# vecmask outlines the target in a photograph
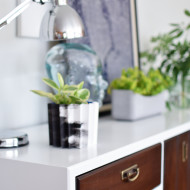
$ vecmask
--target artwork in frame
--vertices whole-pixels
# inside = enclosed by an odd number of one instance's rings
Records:
[[[72,40],[70,42],[83,43],[88,45],[94,49],[100,58],[102,63],[103,69],[103,76],[109,83],[115,78],[119,77],[123,68],[133,67],[138,65],[138,51],[137,42],[136,19],[136,8],[134,0],[83,0],[72,0],[68,2],[73,8],[77,10],[83,21],[85,26],[85,30],[86,34],[85,37],[78,39]],[[110,98],[108,96],[103,103],[110,103]]]

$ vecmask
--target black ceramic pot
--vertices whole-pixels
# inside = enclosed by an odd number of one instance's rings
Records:
[[[48,105],[48,115],[49,131],[49,144],[57,147],[60,147],[61,143],[60,145],[60,124],[59,109],[59,105],[51,103],[49,104]]]

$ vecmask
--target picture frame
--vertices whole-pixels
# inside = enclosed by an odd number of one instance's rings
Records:
[[[98,0],[94,1],[90,0],[82,0],[74,1],[74,0],[69,3],[79,14],[84,22],[86,34],[85,37],[78,39],[70,40],[70,42],[79,43],[83,43],[89,45],[97,54],[99,56],[102,63],[103,74],[103,78],[110,83],[114,79],[120,77],[122,68],[125,68],[139,66],[139,59],[137,27],[136,8],[136,0]],[[104,105],[100,108],[100,112],[106,112],[111,110],[111,100],[110,96],[106,94],[103,104]]]
[[[135,0],[98,0],[94,1],[90,0],[74,0],[68,2],[79,14],[84,22],[86,34],[85,37],[77,39],[71,40],[69,42],[82,43],[89,45],[97,54],[100,58],[103,68],[103,75],[106,80],[110,82],[115,78],[119,77],[121,73],[121,69],[124,68],[138,66],[138,51],[136,14],[136,9]]]

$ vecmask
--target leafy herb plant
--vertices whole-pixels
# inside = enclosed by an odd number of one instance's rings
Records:
[[[108,89],[108,93],[111,93],[111,90],[114,89],[119,89],[130,90],[134,92],[139,94],[148,96],[155,95],[163,91],[168,88],[172,85],[172,81],[170,78],[170,77],[162,75],[159,70],[150,69],[148,73],[146,74],[142,73],[144,72],[140,70],[136,67],[137,68],[128,68],[127,70],[123,69],[121,75],[121,77],[116,79],[111,82],[109,87]]]
[[[43,82],[47,84],[50,87],[56,90],[57,92],[58,93],[54,94],[38,90],[32,90],[35,94],[46,97],[53,101],[54,103],[59,104],[63,104],[67,105],[72,104],[78,104],[87,103],[88,97],[89,99],[90,94],[89,90],[84,88],[83,90],[83,86],[84,82],[79,83],[81,84],[75,85],[70,85],[64,84],[64,81],[62,76],[59,72],[57,75],[59,83],[59,85],[54,82],[53,80],[46,78],[43,79]]]
[[[186,98],[185,97],[185,85],[186,77],[189,75],[190,69],[190,23],[173,23],[175,24],[171,24],[171,30],[168,32],[157,36],[152,38],[151,40],[153,47],[151,50],[145,51],[141,53],[142,62],[145,66],[146,65],[150,63],[154,64],[156,62],[160,62],[160,66],[157,68],[163,73],[172,76],[173,79],[176,84],[179,79],[181,81],[181,85],[182,91],[181,93],[182,99]],[[184,12],[187,17],[190,17],[190,11],[186,10]],[[183,104],[186,101],[182,100]],[[182,107],[185,106],[185,105],[182,105]]]

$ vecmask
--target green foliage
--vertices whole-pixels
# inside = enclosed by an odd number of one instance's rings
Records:
[[[136,68],[128,68],[127,70],[123,69],[121,75],[121,77],[116,79],[112,81],[108,89],[108,93],[111,93],[111,90],[114,89],[120,89],[131,90],[136,93],[138,93],[142,95],[150,96],[151,95],[155,95],[170,87],[172,84],[172,80],[167,76],[161,74],[159,70],[150,69],[146,76],[143,72],[144,71],[139,70],[136,66]]]
[[[183,23],[172,23],[174,24],[170,24],[171,28],[171,30],[165,34],[161,34],[157,36],[152,38],[151,40],[153,47],[151,50],[147,51],[141,53],[142,62],[145,66],[146,65],[150,63],[154,64],[156,61],[160,61],[161,63],[158,69],[163,73],[166,75],[170,75],[176,83],[180,75],[181,79],[181,83],[183,91],[184,93],[184,85],[186,77],[189,73],[190,69],[190,43],[189,39],[190,23],[185,24]],[[186,16],[190,17],[190,11],[186,10],[184,12]]]
[[[189,10],[185,10],[184,13],[188,16],[190,17],[190,11]]]
[[[34,93],[48,98],[57,104],[63,104],[67,105],[72,104],[78,104],[87,103],[87,101],[90,95],[90,93],[88,89],[83,89],[83,86],[84,82],[79,83],[81,84],[75,85],[70,85],[64,84],[64,82],[63,78],[59,72],[57,75],[59,83],[59,85],[57,85],[54,81],[50,79],[44,78],[43,81],[45,83],[50,87],[56,90],[57,92],[58,93],[54,94],[37,90],[32,90]]]

